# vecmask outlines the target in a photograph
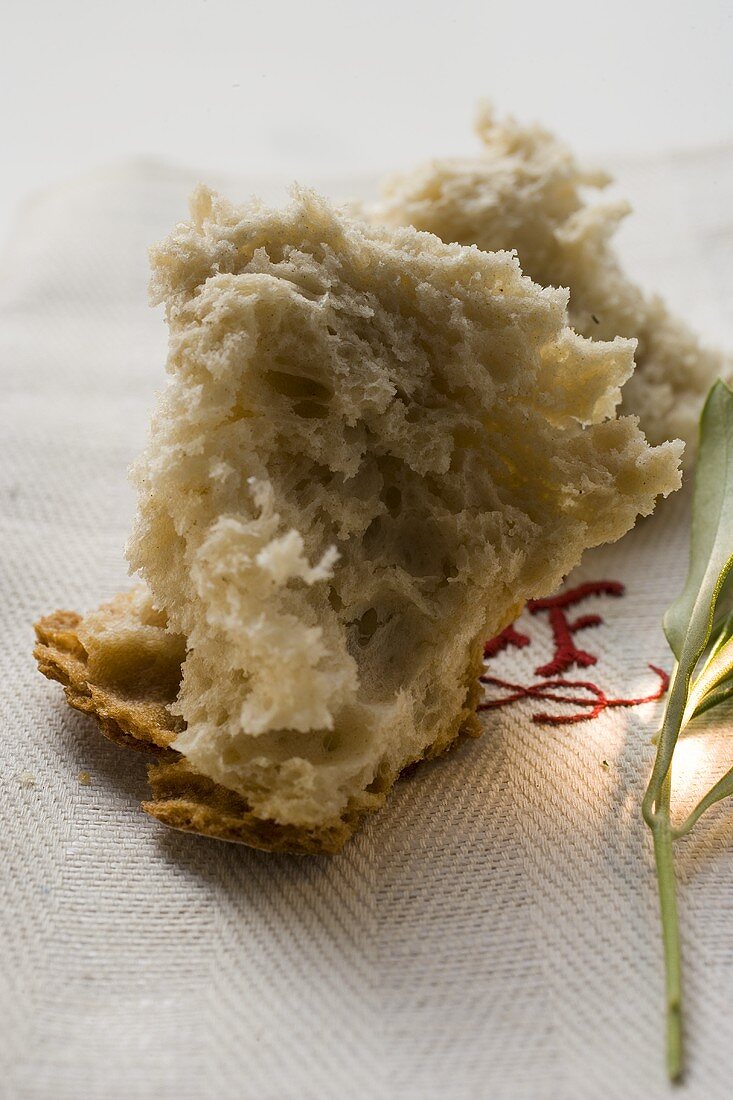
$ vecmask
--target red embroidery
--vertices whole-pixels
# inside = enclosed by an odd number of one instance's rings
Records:
[[[572,635],[583,629],[601,624],[603,620],[598,614],[584,615],[570,622],[564,611],[576,605],[589,596],[602,594],[620,597],[624,592],[624,586],[618,582],[601,581],[585,583],[551,598],[529,601],[528,608],[532,615],[547,610],[554,640],[555,652],[551,661],[535,670],[538,675],[549,677],[556,676],[566,671],[573,665],[583,668],[597,664],[597,657],[586,651],[577,648],[573,641]]]
[[[564,679],[558,675],[572,666],[589,667],[598,663],[597,655],[576,647],[572,636],[579,631],[602,624],[603,620],[599,614],[582,615],[570,622],[565,611],[592,595],[622,596],[625,590],[621,583],[613,581],[599,581],[582,584],[553,597],[528,602],[527,609],[532,616],[542,611],[548,611],[555,652],[551,660],[535,669],[535,673],[544,679],[526,686],[485,674],[481,678],[481,683],[504,690],[508,694],[483,702],[478,709],[483,710],[501,707],[526,699],[539,699],[584,708],[568,715],[556,715],[542,710],[531,717],[534,723],[561,725],[592,720],[608,708],[636,706],[658,700],[668,690],[669,678],[665,672],[653,665],[648,666],[658,675],[660,682],[658,689],[650,695],[637,698],[610,698],[595,682]],[[511,625],[485,644],[484,653],[485,659],[491,659],[508,647],[523,648],[531,643],[531,638]],[[585,698],[576,692],[587,692]]]
[[[518,632],[513,625],[510,625],[493,638],[485,643],[484,648],[484,658],[489,659],[495,656],[509,646],[518,648],[522,648],[530,644],[531,639],[528,635]]]
[[[532,715],[532,721],[539,724],[552,724],[559,725],[591,720],[597,717],[607,708],[636,706],[658,700],[668,689],[669,677],[662,669],[650,664],[649,666],[660,678],[660,687],[651,695],[635,698],[610,698],[595,684],[588,681],[570,681],[562,679],[545,680],[526,687],[486,675],[480,678],[482,683],[503,688],[511,693],[503,697],[486,701],[477,708],[483,710],[502,707],[526,698],[539,699],[590,708],[586,713],[580,712],[569,715],[553,715],[547,712],[539,712]],[[583,689],[591,693],[592,698],[580,698],[570,695],[555,694],[554,688]]]

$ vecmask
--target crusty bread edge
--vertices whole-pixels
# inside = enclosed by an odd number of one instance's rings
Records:
[[[482,731],[475,712],[481,693],[479,678],[483,669],[483,638],[475,640],[464,677],[466,692],[463,709],[435,742],[396,771],[383,767],[365,792],[350,800],[342,815],[312,828],[283,824],[256,816],[241,796],[195,771],[183,757],[169,746],[181,727],[162,703],[134,699],[90,679],[85,650],[75,630],[83,618],[73,611],[57,611],[40,619],[35,625],[37,641],[33,651],[40,671],[48,678],[62,683],[68,705],[94,718],[104,736],[122,747],[157,756],[158,761],[147,768],[153,798],[142,803],[142,810],[159,821],[178,830],[242,844],[267,851],[300,854],[333,854],[339,851],[368,814],[380,809],[397,779],[421,761],[443,754],[464,737],[478,737]]]

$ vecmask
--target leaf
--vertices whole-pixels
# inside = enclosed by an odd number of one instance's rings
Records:
[[[719,593],[716,606],[715,620],[713,630],[713,635],[723,634],[726,638],[733,635],[733,569],[727,576]]]
[[[691,688],[683,721],[683,728],[696,717],[725,701],[733,695],[733,671],[722,661],[718,661],[714,676],[709,674],[713,662],[723,648],[733,641],[733,612],[721,615],[717,613],[712,633],[714,641],[704,658],[702,669],[694,680]],[[728,574],[718,601],[718,612],[726,590],[733,580],[733,568]],[[694,704],[689,703],[694,695]]]
[[[690,680],[711,635],[718,597],[733,564],[733,391],[720,380],[711,389],[701,416],[700,443],[693,503],[691,545],[688,574],[683,590],[664,616],[665,633],[678,662],[672,680],[652,774],[642,805],[644,818],[650,826],[654,820],[656,803],[669,768],[685,714]]]
[[[726,687],[726,683],[733,673],[733,639],[729,638],[721,644],[716,643],[700,674],[696,677],[689,692],[683,722],[683,726],[687,725],[694,715],[708,709],[715,703],[710,702],[700,710],[702,704],[708,700],[711,695]],[[716,699],[716,703],[723,700]]]
[[[701,418],[699,453],[694,495],[689,569],[683,590],[664,616],[665,633],[676,659],[651,778],[642,804],[643,816],[652,830],[659,889],[666,979],[667,1065],[670,1078],[678,1079],[682,1071],[682,1012],[681,957],[672,841],[691,827],[708,806],[733,793],[733,768],[726,774],[701,801],[679,830],[672,829],[670,801],[673,757],[682,725],[706,704],[711,706],[733,691],[729,681],[733,666],[733,643],[731,637],[730,600],[733,590],[733,392],[725,383],[717,382],[709,393]],[[715,621],[718,630],[696,683],[690,688],[693,675],[710,639]]]
[[[733,794],[733,767],[711,788],[679,827],[672,831],[675,838],[686,835],[705,811],[718,802]]]
[[[670,607],[664,617],[664,630],[671,648],[681,665],[686,643],[688,654],[697,650],[699,657],[710,633],[715,607],[733,557],[733,473],[733,392],[723,381],[717,381],[710,391],[701,417],[699,454],[695,481],[689,570],[683,591]]]
[[[716,706],[726,701],[733,696],[733,676],[720,683],[703,698],[689,718],[690,721]]]

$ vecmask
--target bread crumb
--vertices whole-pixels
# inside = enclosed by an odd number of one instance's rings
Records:
[[[34,775],[29,772],[23,772],[18,775],[18,780],[21,786],[27,789],[35,788],[36,784],[36,780]]]
[[[88,786],[91,784],[91,776],[89,772],[85,770],[81,770],[78,775],[78,779],[81,785]]]

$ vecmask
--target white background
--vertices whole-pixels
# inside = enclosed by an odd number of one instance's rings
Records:
[[[169,159],[205,171],[279,171],[307,182],[308,175],[396,168],[434,154],[469,152],[474,146],[470,128],[475,101],[485,95],[501,110],[546,123],[582,152],[599,159],[611,154],[716,144],[733,139],[733,5],[727,0],[558,0],[551,2],[504,0],[421,0],[402,4],[397,0],[301,0],[260,3],[244,0],[1,0],[0,75],[0,234],[6,229],[16,205],[27,192],[51,184],[96,164],[132,155]]]

